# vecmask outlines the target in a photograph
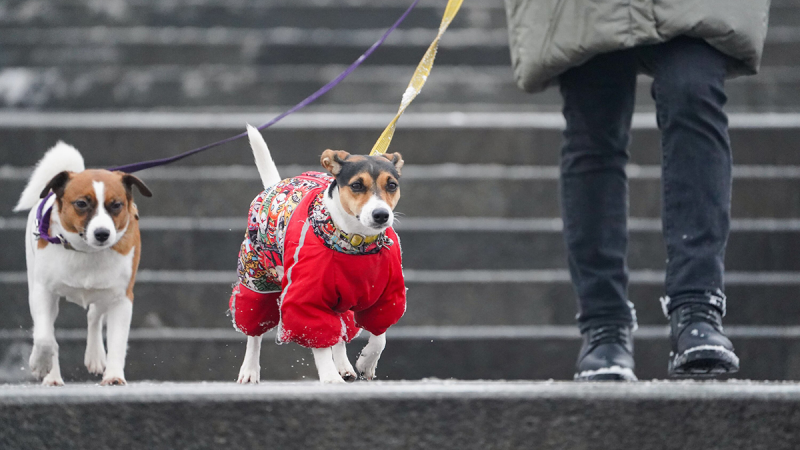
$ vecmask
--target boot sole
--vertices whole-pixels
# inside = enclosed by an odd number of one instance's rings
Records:
[[[689,349],[671,359],[669,363],[668,370],[669,376],[674,377],[681,377],[708,378],[738,372],[739,368],[739,359],[734,352],[721,346],[701,346]]]
[[[603,368],[600,369],[583,371],[574,375],[574,381],[639,381],[632,370],[633,369],[616,366]]]

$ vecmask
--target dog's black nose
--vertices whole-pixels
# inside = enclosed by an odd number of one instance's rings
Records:
[[[378,209],[372,212],[372,218],[376,224],[384,224],[389,221],[390,213],[387,209]]]
[[[110,231],[106,229],[102,228],[99,229],[98,229],[94,232],[94,236],[97,241],[102,243],[103,242],[107,241],[110,235]]]

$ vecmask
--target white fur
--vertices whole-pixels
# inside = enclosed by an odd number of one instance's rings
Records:
[[[335,347],[321,348],[313,348],[312,351],[320,380],[324,384],[336,384],[345,383],[345,382],[339,372],[333,358],[333,349]]]
[[[376,371],[378,362],[386,344],[386,337],[385,333],[381,335],[370,335],[368,343],[361,352],[361,354],[356,363],[356,368],[361,375],[367,380],[371,380],[375,378]]]
[[[347,233],[371,236],[379,234],[392,225],[394,217],[391,207],[377,196],[372,197],[363,208],[358,218],[345,212],[340,200],[338,189],[329,189],[323,195],[323,201],[330,214],[334,224]],[[351,381],[357,379],[357,373],[353,368],[346,354],[346,345],[343,341],[331,347],[312,350],[321,383],[344,383],[345,378]],[[266,143],[258,130],[247,124],[248,135],[258,171],[265,189],[277,184],[281,179]],[[260,360],[261,336],[252,337],[248,336],[244,361],[240,369],[238,383],[260,383]],[[374,378],[377,364],[386,342],[385,334],[378,336],[371,336],[356,365],[359,373],[369,380]],[[378,226],[372,220],[372,212],[379,208],[385,208],[389,213],[388,223]]]
[[[29,304],[34,325],[33,334],[34,345],[29,362],[32,373],[43,380],[44,385],[63,385],[58,362],[58,347],[54,334],[54,324],[59,309],[58,302],[61,297],[88,309],[87,317],[88,321],[87,345],[84,362],[91,373],[103,373],[103,383],[125,384],[124,367],[131,317],[132,303],[125,295],[132,276],[134,248],[126,255],[122,255],[111,249],[99,249],[90,245],[77,234],[67,233],[60,225],[57,205],[53,205],[51,233],[64,235],[76,250],[69,250],[59,244],[49,244],[40,249],[33,233],[36,220],[36,207],[29,212],[25,238],[29,293]],[[59,173],[67,167],[55,167],[48,162],[40,162],[27,187],[34,185],[38,170]],[[108,337],[108,352],[107,359],[102,342],[102,323],[104,317],[107,321]],[[42,191],[46,182],[36,190]]]
[[[256,165],[264,187],[266,189],[280,182],[281,178],[265,141],[259,130],[247,123],[247,131],[250,144],[253,152]]]
[[[346,233],[351,234],[358,234],[364,236],[373,236],[381,233],[392,225],[394,216],[389,206],[382,200],[375,196],[369,200],[360,213],[359,217],[352,216],[345,211],[341,203],[338,186],[334,187],[329,187],[323,198],[323,203],[331,216],[331,218],[336,225]],[[379,226],[373,226],[372,212],[379,207],[384,207],[390,212],[390,218],[386,224]]]
[[[256,384],[260,382],[260,355],[262,336],[248,336],[247,341],[247,346],[244,361],[239,373],[237,382],[241,384],[251,383]]]
[[[98,206],[92,219],[90,219],[85,232],[85,238],[88,244],[94,247],[101,249],[112,247],[117,243],[118,239],[117,234],[121,238],[128,226],[119,233],[117,233],[116,226],[112,218],[106,209],[105,200],[105,182],[93,181],[92,185],[95,191],[95,195],[98,200]],[[105,230],[109,232],[109,236],[107,240],[102,242],[96,239],[95,233],[99,230]]]
[[[14,208],[14,212],[27,210],[37,205],[41,194],[48,182],[59,173],[63,171],[82,172],[85,168],[83,159],[80,153],[73,147],[63,142],[59,141],[55,146],[51,148],[37,164],[17,204]]]
[[[338,373],[345,381],[355,381],[358,377],[347,356],[346,349],[346,342],[342,341],[332,347],[332,357]]]
[[[373,235],[382,232],[393,225],[394,215],[391,207],[382,199],[378,195],[373,195],[362,208],[358,216],[358,219],[361,224],[371,229]],[[374,221],[373,213],[378,210],[383,210],[387,212],[389,216],[387,222],[383,224],[379,224]]]

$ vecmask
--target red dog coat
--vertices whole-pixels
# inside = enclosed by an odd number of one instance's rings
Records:
[[[406,305],[406,291],[402,271],[401,251],[398,237],[392,228],[377,236],[348,235],[334,225],[322,202],[323,194],[334,178],[318,172],[307,172],[297,177],[284,180],[258,195],[250,206],[248,229],[239,254],[239,281],[233,291],[229,304],[235,328],[250,336],[258,336],[279,324],[278,338],[279,342],[295,342],[306,347],[317,348],[330,347],[343,340],[349,342],[363,328],[376,335],[382,334],[403,316]]]

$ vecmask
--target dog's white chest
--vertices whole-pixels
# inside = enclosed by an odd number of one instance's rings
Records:
[[[109,249],[94,253],[83,253],[71,250],[55,245],[49,245],[44,248],[35,250],[35,276],[54,292],[65,297],[69,300],[85,307],[94,302],[118,300],[126,292],[132,275],[134,248],[126,256]]]

